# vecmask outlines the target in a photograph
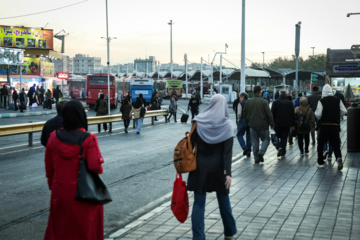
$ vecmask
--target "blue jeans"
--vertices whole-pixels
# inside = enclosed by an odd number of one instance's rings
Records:
[[[328,142],[324,144],[324,151],[328,150],[328,157],[331,157],[333,152],[333,148],[330,142]]]
[[[192,223],[193,240],[205,240],[204,223],[205,206],[206,198],[206,193],[200,193],[194,192],[194,201],[191,219]],[[217,198],[221,216],[224,228],[224,236],[231,236],[235,235],[237,231],[236,227],[236,223],[232,213],[231,205],[230,204],[229,195],[217,192]]]
[[[250,128],[246,122],[245,119],[241,119],[238,123],[237,128],[238,129],[237,134],[237,138],[242,149],[243,149],[247,148],[250,153],[251,151],[251,141],[250,132]],[[246,132],[246,144],[243,137]]]
[[[258,130],[251,128],[250,130],[252,146],[253,148],[253,152],[255,160],[256,162],[258,159],[258,155],[260,154],[264,156],[270,142],[269,130],[268,129]],[[259,149],[259,139],[262,141],[261,146],[259,151]]]
[[[142,120],[144,119],[140,118],[139,118],[135,121],[137,122],[136,126],[137,124],[136,131],[139,132],[140,132],[142,124]]]

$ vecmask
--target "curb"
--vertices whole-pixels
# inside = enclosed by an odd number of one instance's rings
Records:
[[[56,113],[56,110],[52,110],[50,111],[32,112],[16,113],[6,113],[0,114],[0,118],[9,118],[20,117],[37,116],[52,114]]]

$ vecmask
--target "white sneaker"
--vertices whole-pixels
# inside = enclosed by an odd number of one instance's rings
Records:
[[[325,164],[318,164],[317,167],[320,168],[324,168],[325,166]]]

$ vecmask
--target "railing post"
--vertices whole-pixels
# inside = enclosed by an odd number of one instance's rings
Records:
[[[109,133],[113,132],[112,131],[112,122],[110,122],[109,125]]]
[[[33,146],[33,133],[32,132],[28,134],[29,138],[28,137],[28,142],[30,147]]]
[[[151,117],[151,120],[153,126],[154,124],[154,117]]]

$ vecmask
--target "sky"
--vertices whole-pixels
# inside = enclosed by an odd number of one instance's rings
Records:
[[[241,47],[242,0],[184,0],[180,1],[170,0],[134,0],[130,1],[108,0],[108,23],[109,37],[113,38],[110,43],[110,65],[132,62],[136,59],[154,56],[161,64],[170,63],[170,28],[169,21],[173,20],[172,34],[173,52],[173,62],[183,65],[185,52],[189,62],[200,63],[200,59],[211,62],[216,52],[224,52],[226,43],[228,47],[223,64],[230,66],[229,62],[240,68]],[[291,58],[295,50],[295,25],[301,20],[300,54],[304,59],[313,54],[313,48],[315,54],[326,54],[326,49],[348,49],[354,44],[360,44],[360,32],[358,28],[360,21],[360,15],[353,15],[346,18],[347,13],[360,12],[360,0],[344,0],[340,1],[330,0],[245,0],[245,49],[246,65],[251,65],[250,61],[262,63],[264,58],[265,64],[278,57],[286,57]],[[14,0],[10,1],[0,0],[2,12],[0,16],[0,25],[34,27],[46,27],[46,29],[53,29],[55,34],[63,30],[69,34],[66,38],[65,55],[72,57],[78,53],[96,57],[101,57],[103,66],[107,61],[107,49],[106,36],[106,0],[31,0]],[[62,9],[29,16],[12,18],[16,16],[37,13],[58,8]],[[219,54],[213,63],[219,64]],[[61,8],[76,3],[80,3],[70,7]]]

